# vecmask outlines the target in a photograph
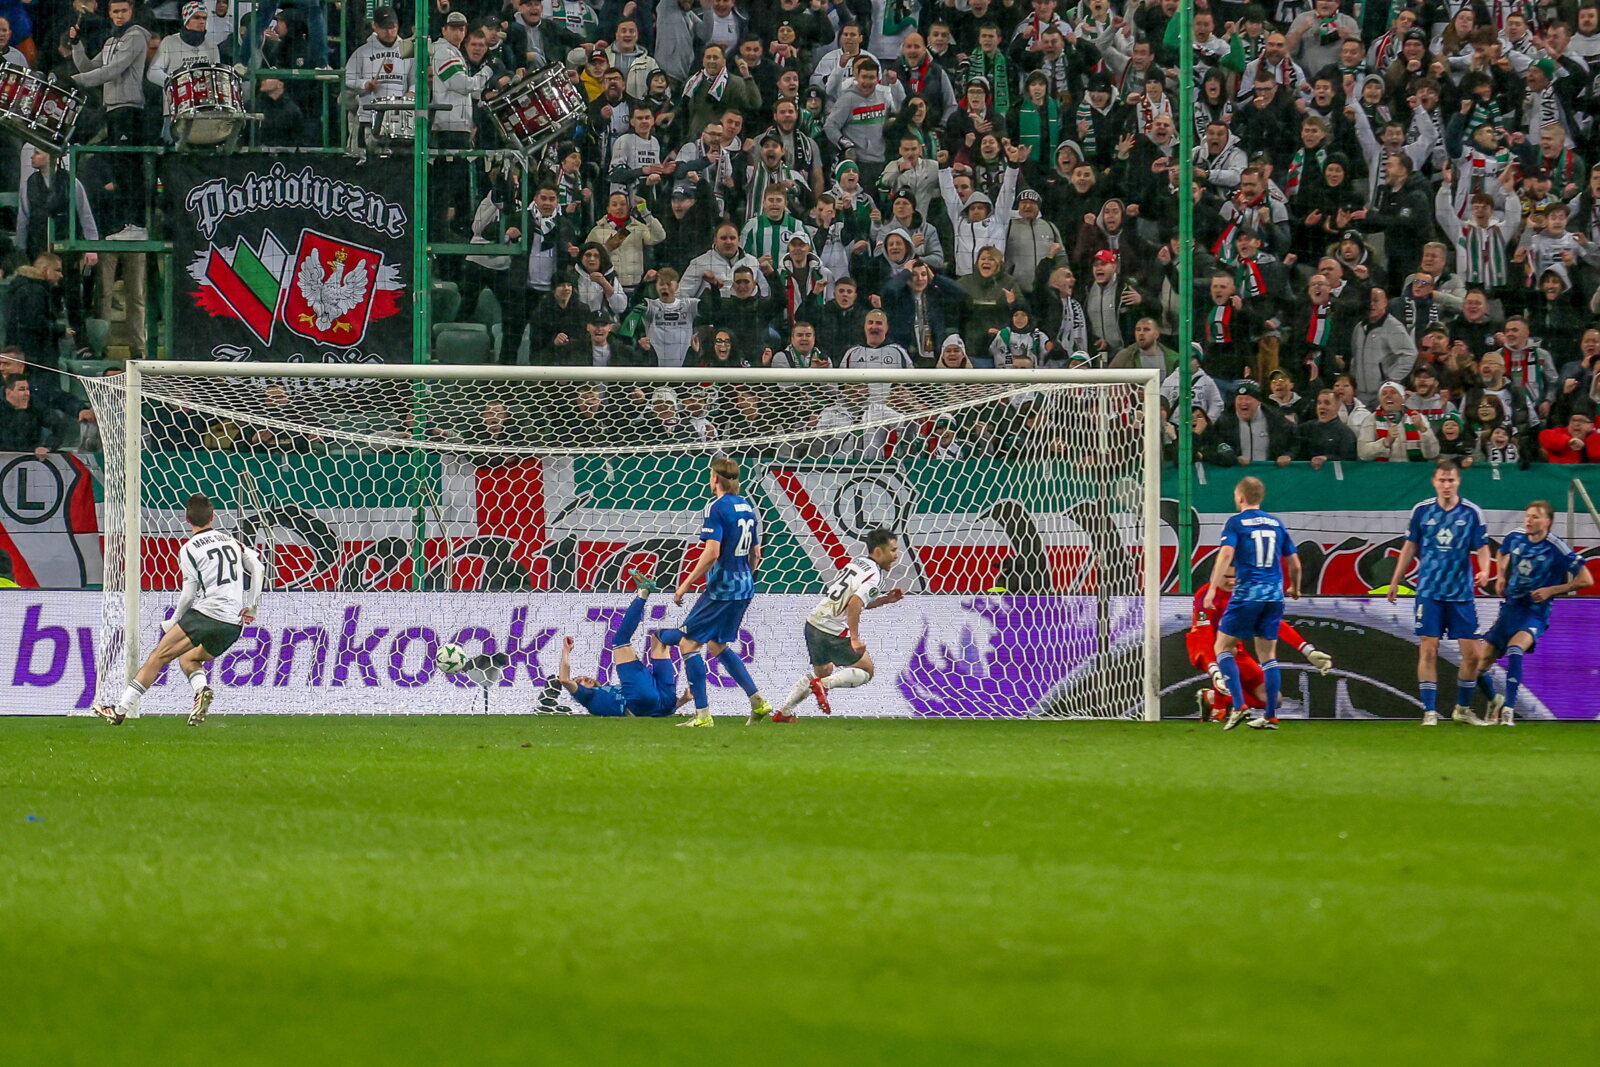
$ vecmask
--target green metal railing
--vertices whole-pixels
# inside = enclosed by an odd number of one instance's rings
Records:
[[[1177,331],[1179,387],[1174,409],[1178,432],[1177,466],[1179,475],[1177,580],[1180,593],[1193,593],[1193,554],[1196,532],[1193,514],[1194,478],[1192,423],[1190,412],[1193,389],[1192,361],[1194,286],[1194,247],[1193,155],[1195,146],[1194,95],[1193,3],[1181,0],[1178,8],[1180,63],[1178,119],[1179,133],[1179,178],[1178,217],[1179,229],[1178,278],[1179,298]]]

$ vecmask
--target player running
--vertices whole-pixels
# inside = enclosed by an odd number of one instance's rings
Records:
[[[194,698],[187,724],[198,727],[205,719],[215,697],[204,667],[234,644],[245,625],[253,622],[264,582],[264,568],[257,554],[225,532],[212,529],[214,509],[211,499],[197,493],[187,500],[185,516],[192,534],[180,549],[179,560],[183,583],[179,602],[171,619],[164,624],[165,634],[114,705],[97,705],[95,712],[112,725],[121,725],[142,696],[174,659],[193,687]]]
[[[650,636],[648,668],[630,643],[644,615],[649,594],[658,587],[635,570],[631,575],[635,584],[636,595],[611,635],[610,646],[617,684],[603,686],[593,677],[571,677],[570,657],[576,641],[570,635],[564,638],[556,679],[590,715],[606,717],[663,717],[673,714],[678,703],[675,692],[675,670],[670,657],[670,648],[655,635]]]
[[[1186,646],[1192,665],[1211,676],[1211,684],[1196,691],[1200,720],[1225,721],[1231,702],[1226,681],[1216,660],[1217,631],[1216,622],[1226,612],[1235,584],[1235,575],[1231,568],[1220,576],[1216,611],[1208,611],[1204,604],[1212,585],[1206,584],[1197,589],[1194,597],[1192,623],[1186,637]],[[1265,705],[1264,670],[1247,648],[1235,649],[1235,659],[1239,669],[1248,707],[1261,710]],[[1280,623],[1279,638],[1294,647],[1325,676],[1333,666],[1332,656],[1318,649],[1286,621]]]
[[[773,709],[761,695],[741,658],[729,645],[738,639],[740,625],[754,594],[754,572],[759,565],[761,548],[757,510],[740,494],[740,468],[732,458],[719,457],[711,463],[709,479],[714,496],[699,535],[703,548],[693,568],[676,589],[673,603],[681,605],[687,592],[704,576],[706,585],[680,630],[662,630],[661,640],[678,644],[695,710],[694,717],[680,726],[713,727],[707,688],[708,670],[701,649],[704,645],[749,697],[752,723],[769,715]]]
[[[782,706],[771,715],[774,722],[796,722],[793,711],[810,693],[824,714],[831,714],[828,690],[860,687],[872,679],[875,668],[860,633],[860,613],[902,600],[906,592],[899,587],[882,593],[883,576],[900,558],[900,546],[896,534],[885,527],[872,530],[866,538],[867,555],[853,561],[841,571],[804,624],[804,637],[813,670],[800,678]]]
[[[1554,597],[1593,585],[1594,579],[1577,554],[1564,541],[1552,533],[1553,509],[1548,501],[1536,500],[1527,506],[1523,529],[1509,533],[1500,543],[1494,592],[1506,598],[1491,629],[1484,635],[1477,666],[1486,690],[1492,692],[1487,671],[1502,654],[1507,658],[1504,694],[1492,695],[1486,725],[1513,726],[1524,655],[1533,650],[1540,635],[1548,628]]]
[[[1242,639],[1253,638],[1264,681],[1263,714],[1248,721],[1253,729],[1276,729],[1281,677],[1276,657],[1285,594],[1284,565],[1288,568],[1287,596],[1298,600],[1302,568],[1296,546],[1280,519],[1261,510],[1266,488],[1258,478],[1245,477],[1236,485],[1233,495],[1238,512],[1223,527],[1220,546],[1212,567],[1211,587],[1202,603],[1208,612],[1216,609],[1222,578],[1233,565],[1238,579],[1226,610],[1217,625],[1216,656],[1233,704],[1223,729],[1231,730],[1249,716],[1244,684],[1234,650]]]
[[[1395,603],[1402,579],[1414,557],[1417,561],[1415,632],[1419,635],[1418,676],[1424,726],[1437,726],[1437,657],[1441,638],[1456,638],[1461,655],[1453,720],[1471,725],[1486,724],[1470,707],[1477,684],[1480,654],[1474,591],[1489,584],[1490,551],[1482,510],[1459,495],[1461,478],[1458,463],[1449,457],[1437,460],[1432,478],[1437,498],[1417,504],[1412,511],[1407,537],[1398,557],[1387,594],[1388,602]],[[1477,557],[1477,573],[1474,579],[1472,558]]]

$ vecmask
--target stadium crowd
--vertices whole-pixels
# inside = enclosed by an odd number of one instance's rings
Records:
[[[168,71],[196,56],[281,70],[343,70],[337,97],[314,78],[256,79],[256,146],[319,146],[331,128],[353,154],[376,150],[377,103],[414,86],[417,30],[428,33],[437,149],[504,148],[484,107],[530,72],[560,63],[589,101],[571,136],[524,165],[508,157],[442,159],[432,172],[434,238],[527,250],[438,259],[438,273],[461,292],[460,318],[496,321],[501,362],[704,367],[1147,367],[1163,373],[1172,448],[1178,419],[1192,420],[1198,457],[1211,464],[1461,459],[1500,464],[1600,462],[1600,121],[1600,7],[1582,0],[1197,3],[1194,102],[1179,100],[1176,0],[604,0],[421,0],[373,9],[368,3],[0,1],[0,57],[72,82],[93,99],[78,136],[110,145],[170,140],[159,91]],[[77,199],[85,237],[141,240],[160,224],[143,216],[148,172],[130,154],[94,158],[71,191],[42,151],[22,162],[5,336],[31,362],[52,365],[62,351],[86,354],[85,316],[119,294],[127,321],[143,323],[145,256],[52,254],[44,223]],[[633,397],[631,418],[663,420],[690,439],[741,417],[667,390]],[[1178,287],[1178,197],[1194,201],[1196,291]],[[943,427],[928,447],[972,455],[1003,448],[965,424]],[[1193,186],[1179,185],[1177,123],[1194,122]],[[19,406],[8,386],[0,435],[26,444]],[[1194,352],[1175,351],[1180,316],[1194,316]],[[1178,397],[1178,360],[1192,360],[1194,393]],[[131,355],[144,354],[143,327],[132,325]]]

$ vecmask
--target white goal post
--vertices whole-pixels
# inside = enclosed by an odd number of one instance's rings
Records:
[[[268,575],[259,618],[212,668],[219,712],[370,713],[535,712],[565,634],[576,636],[575,672],[609,681],[608,633],[631,596],[626,574],[638,568],[662,582],[638,636],[683,620],[669,592],[696,554],[710,457],[732,455],[763,524],[764,557],[739,646],[763,692],[776,699],[809,667],[801,625],[826,584],[878,525],[895,530],[904,552],[887,581],[908,595],[863,617],[862,630],[878,672],[870,684],[835,696],[838,714],[934,717],[1158,719],[1161,403],[1154,370],[869,370],[503,367],[129,361],[125,374],[85,382],[105,439],[105,568],[99,695],[114,697],[148,651],[177,599],[184,499],[197,491],[214,498],[218,524],[262,552]],[[185,711],[187,687],[172,669],[144,699],[151,713]],[[442,643],[461,643],[490,673],[445,676],[432,661]],[[742,695],[713,668],[713,711],[743,711]]]

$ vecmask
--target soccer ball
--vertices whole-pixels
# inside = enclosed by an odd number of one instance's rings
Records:
[[[457,674],[465,670],[469,658],[464,650],[459,644],[449,643],[440,648],[435,658],[435,665],[443,674]]]

